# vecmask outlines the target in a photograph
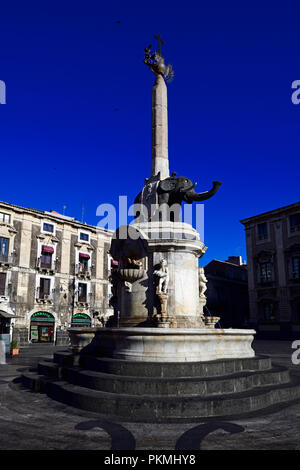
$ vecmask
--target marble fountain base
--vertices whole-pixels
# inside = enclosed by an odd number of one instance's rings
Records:
[[[300,399],[300,382],[298,376],[293,376],[287,368],[272,365],[271,358],[255,355],[251,346],[254,330],[188,329],[181,329],[138,328],[72,328],[69,332],[73,346],[68,350],[54,354],[53,360],[41,361],[35,371],[22,372],[23,384],[37,392],[45,393],[50,397],[63,403],[89,411],[97,412],[103,418],[122,421],[153,422],[196,421],[200,419],[233,417],[250,415],[254,412],[273,409],[276,405],[288,404],[293,401]]]
[[[69,329],[73,352],[93,355],[133,361],[156,362],[189,362],[252,357],[256,354],[251,346],[256,330],[203,328],[199,329],[185,328],[148,328],[134,327],[132,328],[105,328],[91,329],[87,332],[85,328],[73,328]]]

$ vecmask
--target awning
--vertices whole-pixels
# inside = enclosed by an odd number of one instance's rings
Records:
[[[79,253],[79,257],[83,258],[90,259],[90,255],[86,253]]]
[[[50,246],[42,245],[42,252],[45,253],[54,253],[54,248]]]
[[[9,319],[12,318],[17,318],[17,316],[13,314],[0,310],[0,316],[2,316]]]

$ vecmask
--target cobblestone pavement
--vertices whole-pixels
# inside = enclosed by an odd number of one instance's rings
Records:
[[[22,349],[19,356],[7,359],[7,364],[0,366],[0,437],[0,450],[153,450],[185,450],[270,449],[285,450],[289,449],[300,450],[300,403],[276,409],[271,413],[260,412],[255,417],[220,421],[216,420],[166,424],[114,422],[97,414],[76,409],[54,401],[43,394],[34,393],[21,387],[15,382],[22,370],[35,365],[40,357],[51,357],[56,348],[47,346]],[[300,366],[291,365],[291,342],[255,341],[254,346],[257,353],[270,355],[275,363],[293,367],[300,372]]]

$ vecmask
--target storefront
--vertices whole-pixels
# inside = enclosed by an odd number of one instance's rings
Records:
[[[74,327],[91,327],[91,319],[87,314],[83,313],[76,313],[78,314],[74,314],[72,318],[72,322],[71,326]]]
[[[54,340],[54,334],[55,320],[52,314],[45,312],[36,312],[31,316],[30,327],[30,341],[34,343],[38,343],[53,342]]]
[[[11,319],[16,317],[14,315],[2,310],[0,312],[0,341],[4,341],[6,353],[9,353],[10,349],[11,333]]]

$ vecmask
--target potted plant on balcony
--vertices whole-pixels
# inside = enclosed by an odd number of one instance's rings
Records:
[[[15,355],[19,354],[19,350],[17,341],[16,340],[12,340],[10,344],[11,355]]]

